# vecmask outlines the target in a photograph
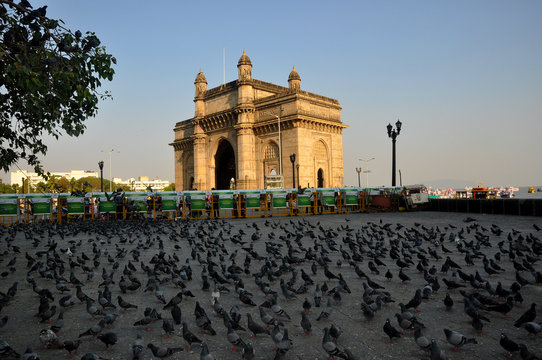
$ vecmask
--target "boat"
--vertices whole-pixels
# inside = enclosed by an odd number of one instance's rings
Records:
[[[529,192],[530,194],[535,193],[535,190],[533,186],[530,186],[528,190],[528,194]]]
[[[505,190],[500,192],[500,196],[501,198],[506,199],[513,198],[515,196],[513,192]]]
[[[473,187],[472,190],[472,197],[475,199],[492,199],[496,198],[497,191],[493,189],[489,189],[486,187],[480,186],[478,187]]]

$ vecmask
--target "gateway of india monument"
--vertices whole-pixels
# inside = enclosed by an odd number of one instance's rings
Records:
[[[288,78],[288,88],[252,78],[252,62],[244,51],[238,62],[238,79],[211,89],[207,89],[207,81],[201,69],[195,80],[195,113],[193,118],[176,123],[174,130],[175,138],[173,142],[175,166],[175,184],[177,190],[192,190],[229,189],[234,182],[236,189],[262,189],[270,186],[270,180],[282,173],[285,188],[293,188],[293,171],[295,171],[295,185],[305,187],[343,187],[343,155],[342,130],[348,126],[341,123],[341,107],[338,100],[301,90],[301,78],[294,66]],[[292,155],[295,154],[295,162],[292,167]]]

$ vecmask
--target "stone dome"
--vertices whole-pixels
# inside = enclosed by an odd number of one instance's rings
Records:
[[[201,69],[200,70],[196,77],[195,82],[196,83],[206,83],[207,85],[207,81],[206,78]]]
[[[251,62],[250,58],[246,55],[246,51],[244,50],[243,49],[243,53],[238,62],[238,66],[243,65],[252,65]]]
[[[296,70],[294,65],[293,67],[293,69],[290,73],[288,79],[288,81],[295,80],[301,80],[300,76]]]

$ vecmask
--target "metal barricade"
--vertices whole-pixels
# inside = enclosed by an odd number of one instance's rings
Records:
[[[15,194],[0,194],[0,225],[13,225],[19,223],[19,212],[20,208],[19,203],[19,195]]]
[[[241,213],[243,217],[251,218],[260,217],[265,217],[266,210],[265,209],[265,205],[266,194],[260,190],[239,190],[238,192],[240,197],[239,208],[239,213]]]
[[[284,190],[268,190],[266,193],[267,200],[265,205],[267,210],[266,212],[267,216],[286,216],[290,215],[290,208],[287,199],[288,191]]]

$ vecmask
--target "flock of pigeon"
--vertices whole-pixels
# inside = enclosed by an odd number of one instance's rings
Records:
[[[0,359],[57,359],[77,357],[86,360],[109,359],[287,359],[318,359],[423,358],[431,360],[510,357],[532,360],[540,358],[542,324],[537,317],[537,304],[542,298],[542,244],[540,228],[529,219],[531,226],[512,226],[515,217],[501,217],[498,225],[453,213],[455,221],[440,223],[422,214],[377,214],[241,220],[206,220],[186,222],[88,222],[57,225],[21,225],[0,227]]]

